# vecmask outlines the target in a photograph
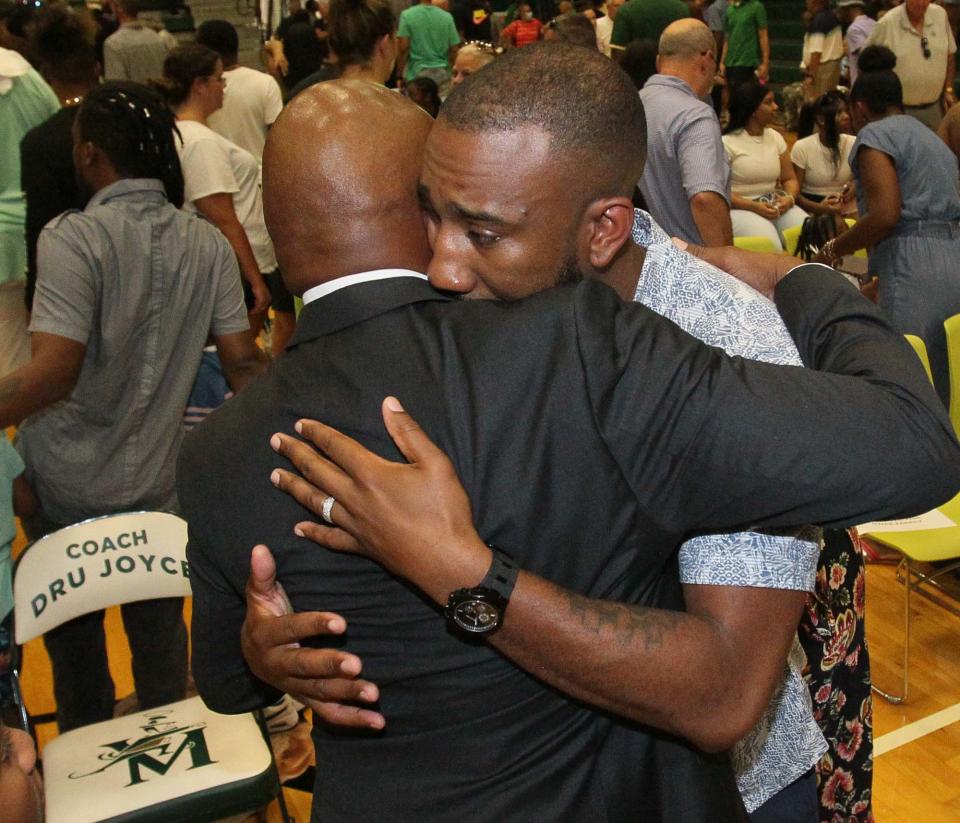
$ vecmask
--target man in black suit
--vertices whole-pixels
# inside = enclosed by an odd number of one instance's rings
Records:
[[[277,464],[266,438],[307,415],[323,418],[390,458],[398,455],[383,435],[378,412],[381,396],[395,392],[453,459],[475,505],[480,533],[512,549],[521,567],[591,596],[650,606],[681,607],[672,549],[690,529],[833,519],[854,514],[842,499],[856,481],[864,516],[930,505],[951,493],[958,479],[945,461],[942,485],[930,484],[929,463],[917,460],[914,492],[896,495],[863,467],[882,473],[912,450],[867,457],[886,440],[934,444],[931,453],[957,455],[946,424],[902,341],[860,299],[821,281],[823,269],[802,267],[778,287],[777,300],[808,360],[840,371],[872,376],[861,380],[728,361],[639,306],[625,306],[605,287],[590,283],[514,304],[448,302],[417,279],[430,257],[411,209],[425,124],[384,91],[344,84],[319,89],[289,109],[279,122],[266,157],[268,218],[289,284],[309,301],[289,352],[249,397],[227,405],[184,448],[179,496],[190,521],[194,583],[194,670],[201,693],[217,709],[237,712],[269,697],[270,691],[252,681],[239,655],[248,546],[266,541],[277,554],[280,575],[297,611],[331,607],[349,620],[351,645],[383,687],[382,704],[391,728],[378,737],[318,730],[317,819],[400,819],[647,819],[706,820],[743,819],[734,785],[722,762],[556,695],[489,650],[447,635],[431,606],[363,559],[320,553],[288,532],[307,513],[279,492],[265,491],[256,512],[248,504],[251,484]],[[557,266],[530,274],[540,282],[609,262],[606,229],[624,231],[618,205],[597,212],[586,261],[558,252]],[[300,126],[324,129],[330,141],[308,180],[296,156]],[[850,440],[859,459],[849,471],[817,456],[818,445],[832,437]],[[807,480],[784,476],[783,468],[810,448]],[[357,157],[346,149],[371,132],[379,136],[374,156]],[[767,453],[763,432],[786,432],[784,452]],[[315,209],[324,225],[302,221],[303,208]],[[741,418],[749,412],[757,429],[745,434]]]

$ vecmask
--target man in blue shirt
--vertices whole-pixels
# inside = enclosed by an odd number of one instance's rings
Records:
[[[713,34],[701,21],[689,19],[673,23],[664,32],[659,42],[658,73],[649,79],[640,93],[647,119],[647,162],[638,184],[649,210],[661,227],[671,235],[699,245],[724,246],[732,243],[729,201],[729,167],[722,144],[719,122],[713,109],[705,100],[712,87],[716,68],[716,52]]]

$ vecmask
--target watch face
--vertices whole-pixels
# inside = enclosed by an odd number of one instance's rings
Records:
[[[495,605],[478,599],[470,599],[456,605],[452,614],[452,618],[461,629],[473,633],[489,633],[498,627],[500,619],[500,611]]]

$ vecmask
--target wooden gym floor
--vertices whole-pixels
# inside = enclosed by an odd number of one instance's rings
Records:
[[[960,819],[960,619],[921,597],[912,597],[911,686],[907,704],[895,706],[874,695],[875,760],[874,809],[878,823],[954,823]],[[869,565],[867,573],[867,632],[874,681],[882,688],[899,691],[902,671],[903,593],[892,565]],[[40,639],[27,644],[24,655],[24,689],[27,706],[33,716],[54,711],[50,665]],[[132,691],[129,657],[118,610],[108,611],[107,626],[111,666],[119,697]],[[301,823],[309,821],[310,794],[287,788],[286,797],[291,814]],[[37,728],[41,746],[57,734],[54,723]],[[281,823],[275,802],[269,812],[270,823]],[[23,537],[19,534],[14,551],[23,546]]]

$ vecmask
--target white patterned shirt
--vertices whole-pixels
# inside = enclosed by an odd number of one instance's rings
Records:
[[[634,298],[707,344],[724,349],[728,354],[778,364],[802,366],[798,351],[773,303],[734,277],[677,248],[647,213],[636,209],[632,238],[647,254]],[[812,768],[827,749],[827,742],[814,719],[809,693],[802,676],[805,656],[795,636],[782,682],[756,727],[732,749],[731,755],[744,805],[751,812]],[[687,540],[679,550],[680,580],[686,584],[755,587],[813,591],[820,545],[819,531],[806,528],[793,535],[754,532],[701,536]]]

